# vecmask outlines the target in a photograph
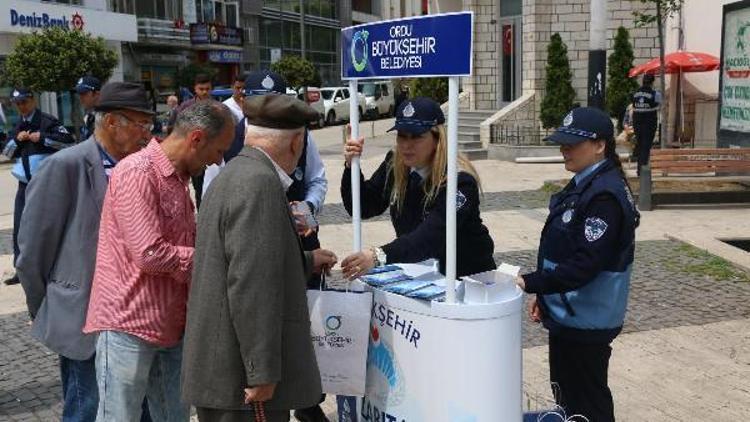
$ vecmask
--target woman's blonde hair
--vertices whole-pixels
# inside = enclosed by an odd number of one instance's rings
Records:
[[[447,166],[447,137],[445,126],[441,124],[429,129],[437,143],[436,149],[430,165],[430,174],[421,186],[425,195],[424,208],[433,203],[436,198],[441,187],[446,182]],[[396,206],[397,211],[401,211],[406,193],[410,170],[403,162],[403,158],[396,147],[394,157],[390,164],[389,173],[393,181],[393,186],[391,190],[391,204]],[[481,183],[477,172],[467,157],[459,152],[458,157],[458,170],[470,174],[476,181],[481,192]]]

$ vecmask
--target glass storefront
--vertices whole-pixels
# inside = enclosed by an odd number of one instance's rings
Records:
[[[340,70],[337,65],[337,46],[340,30],[307,24],[305,28],[306,34],[306,58],[311,61],[319,72],[324,86],[332,86],[340,84]],[[298,22],[261,18],[259,24],[260,68],[269,68],[271,64],[272,50],[280,48],[282,56],[286,54],[301,55],[300,26]]]

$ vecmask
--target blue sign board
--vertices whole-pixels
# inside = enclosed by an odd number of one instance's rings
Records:
[[[209,53],[209,61],[216,63],[242,63],[242,52],[233,50],[210,50]]]
[[[472,44],[473,12],[462,12],[401,19],[354,26],[342,29],[341,40],[342,50],[342,79],[356,79],[431,76],[467,76],[471,74],[472,62]]]

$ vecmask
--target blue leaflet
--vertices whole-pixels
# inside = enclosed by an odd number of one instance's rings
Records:
[[[441,287],[433,284],[431,284],[425,287],[409,293],[405,296],[412,298],[429,300],[445,294],[445,287]]]
[[[400,282],[387,285],[382,288],[382,290],[396,294],[403,295],[407,294],[416,290],[429,286],[431,283],[430,281],[416,280],[409,280]]]
[[[383,286],[389,284],[401,281],[411,280],[411,277],[399,271],[388,272],[362,276],[361,280],[372,286],[377,287]]]
[[[400,267],[395,265],[389,264],[390,265],[385,265],[372,268],[367,274],[370,275],[388,272],[398,271],[402,269]]]

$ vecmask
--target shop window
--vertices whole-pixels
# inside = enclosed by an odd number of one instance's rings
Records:
[[[522,15],[522,0],[502,0],[500,3],[500,12],[501,16],[505,17],[510,16],[517,16]]]
[[[135,0],[135,14],[139,17],[172,20],[181,18],[181,4],[180,0]],[[115,1],[115,11],[126,13],[132,13],[131,4],[128,0]]]

